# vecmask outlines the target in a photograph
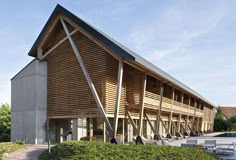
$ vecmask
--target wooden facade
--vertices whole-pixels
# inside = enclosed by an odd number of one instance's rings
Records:
[[[47,61],[48,69],[48,79],[47,84],[48,88],[47,95],[47,115],[48,119],[76,119],[83,118],[87,119],[88,129],[92,125],[96,124],[96,118],[103,119],[109,119],[109,122],[103,123],[97,127],[103,129],[104,141],[106,138],[106,126],[112,124],[116,113],[116,102],[119,101],[118,120],[118,125],[113,127],[110,132],[117,131],[117,133],[109,134],[111,139],[120,135],[124,141],[129,141],[133,135],[129,135],[125,139],[125,134],[132,130],[132,134],[136,135],[145,136],[153,134],[164,134],[168,133],[175,135],[177,132],[182,133],[190,131],[212,131],[215,112],[213,105],[196,95],[177,85],[171,81],[167,81],[160,73],[156,73],[134,61],[126,59],[121,56],[104,44],[96,37],[92,35],[68,16],[60,13],[54,15],[51,22],[46,28],[37,46],[37,53],[36,57],[42,61]],[[119,62],[123,63],[120,95],[119,97],[117,87],[119,80],[118,75],[119,71]],[[105,116],[99,109],[98,99],[101,101],[101,105],[105,112]],[[75,53],[77,49],[83,61],[79,62]],[[61,22],[64,22],[70,34],[69,38]],[[91,79],[91,83],[85,76],[84,72],[87,71]],[[98,97],[94,96],[91,86],[93,84]],[[81,67],[82,62],[87,70],[84,71]],[[94,132],[90,131],[88,136],[92,136]]]

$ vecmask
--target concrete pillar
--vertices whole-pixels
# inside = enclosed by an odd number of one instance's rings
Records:
[[[104,133],[103,131],[104,138],[103,136],[104,142],[105,144],[106,140],[106,124],[104,120],[103,129]]]
[[[92,141],[93,133],[93,118],[89,118],[89,133],[90,141]]]
[[[125,119],[123,117],[122,122],[122,144],[124,144],[125,134]]]
[[[72,139],[74,140],[78,140],[78,119],[74,119],[73,121],[72,128]]]

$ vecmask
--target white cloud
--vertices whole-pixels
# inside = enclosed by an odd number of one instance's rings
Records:
[[[175,4],[168,6],[164,12],[160,14],[154,15],[151,19],[147,19],[147,21],[134,27],[132,31],[129,36],[129,40],[132,41],[133,48],[139,53],[145,53],[144,55],[152,56],[153,55],[159,60],[173,53],[176,53],[181,50],[192,40],[201,36],[211,31],[216,26],[220,23],[224,16],[226,7],[223,5],[217,5],[212,10],[212,6],[209,6],[203,10],[200,11],[193,7],[192,8],[184,3],[175,3]]]

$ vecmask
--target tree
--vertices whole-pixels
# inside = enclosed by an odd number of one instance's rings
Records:
[[[232,124],[236,124],[236,116],[232,116],[230,119],[230,120]]]
[[[221,110],[219,109],[217,109],[217,111],[214,121],[214,131],[226,131],[230,129],[231,129],[232,125],[230,120],[225,119],[223,114]]]
[[[236,131],[236,116],[232,116],[230,119],[230,121],[232,125],[231,129],[232,131]]]
[[[7,104],[2,104],[0,107],[0,142],[3,142],[10,141],[10,137],[11,121],[11,112],[9,104],[5,103]]]

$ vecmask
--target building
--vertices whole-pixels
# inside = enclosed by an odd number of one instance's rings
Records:
[[[222,112],[224,115],[226,119],[230,119],[231,117],[236,116],[236,107],[232,107],[220,106],[219,108]]]
[[[30,143],[45,143],[48,137],[54,142],[61,142],[67,139],[95,139],[98,141],[108,141],[118,137],[121,142],[132,142],[137,136],[149,139],[154,137],[157,138],[163,135],[178,135],[194,131],[213,131],[213,122],[215,114],[214,109],[215,106],[206,99],[191,89],[168,74],[97,29],[79,18],[58,4],[29,52],[29,56],[36,58],[23,69],[11,80],[12,84],[12,126],[11,141],[26,139]]]

